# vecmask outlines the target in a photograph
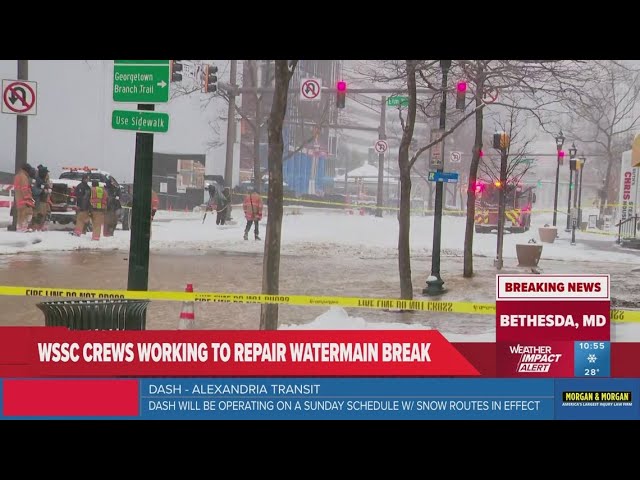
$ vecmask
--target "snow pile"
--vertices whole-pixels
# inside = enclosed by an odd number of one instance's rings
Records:
[[[432,329],[426,326],[418,324],[395,323],[369,322],[363,318],[357,317],[350,317],[346,311],[340,307],[331,307],[328,311],[324,313],[311,322],[303,325],[280,325],[279,330],[427,330]],[[440,332],[449,342],[495,342],[495,332],[491,332],[475,335]]]
[[[301,215],[288,215],[283,218],[282,254],[325,256],[342,256],[366,258],[397,258],[398,220],[392,215],[381,218],[373,216],[348,215],[341,211],[329,212],[315,212],[308,209]],[[245,222],[240,211],[234,210],[235,224],[216,227],[215,215],[209,214],[203,225],[203,213],[159,211],[153,224],[151,246],[152,250],[168,249],[193,250],[215,249],[236,252],[262,254],[264,247],[264,241],[242,240]],[[117,230],[114,237],[92,242],[90,234],[78,239],[61,230],[28,234],[41,243],[34,244],[17,237],[16,233],[1,229],[0,234],[0,255],[23,252],[90,249],[95,250],[110,249],[129,250],[130,232]],[[542,259],[581,261],[631,262],[636,260],[636,256],[613,246],[614,237],[577,232],[577,245],[570,246],[570,235],[561,230],[559,239],[553,244],[543,244]],[[461,257],[463,253],[465,225],[465,217],[444,216],[442,223],[442,255]],[[418,259],[430,256],[433,233],[433,217],[416,216],[411,218],[411,232],[410,243],[413,257]],[[526,244],[532,239],[539,242],[537,229],[546,219],[542,214],[528,233],[505,235],[504,258],[516,258],[516,244]],[[496,249],[496,233],[474,235],[474,255],[494,258]],[[580,243],[582,239],[608,241],[612,245],[604,250],[594,248],[592,244]],[[263,237],[267,226],[264,220],[259,227]]]

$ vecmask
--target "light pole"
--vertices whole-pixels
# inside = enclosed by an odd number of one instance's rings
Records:
[[[572,234],[571,241],[571,245],[576,245],[575,236],[576,228],[578,220],[577,211],[577,189],[574,185],[573,192],[573,209],[570,209],[571,213],[571,230]],[[578,172],[577,169],[579,159],[573,157],[570,161],[570,173],[576,172],[574,176],[576,181],[577,181]],[[571,194],[571,188],[570,190],[570,196]]]
[[[561,130],[558,135],[555,139],[557,148],[557,163],[555,184],[555,188],[553,214],[553,226],[556,227],[557,223],[558,194],[559,186],[559,179],[560,167],[562,163],[564,155],[562,149],[565,138]]]
[[[443,182],[436,182],[433,243],[432,252],[432,265],[431,274],[426,282],[426,287],[422,290],[423,295],[427,295],[431,296],[445,293],[443,286],[444,282],[440,275],[440,258],[441,236],[441,228],[443,204]],[[452,62],[451,60],[441,60],[440,64],[442,71],[442,98],[440,108],[439,128],[443,134],[446,127],[447,80],[448,78],[448,72]],[[437,170],[443,172],[444,154],[444,141],[440,143],[442,164]]]
[[[578,206],[578,223],[581,227],[582,223],[582,217],[581,202],[582,188],[582,184],[583,172],[586,161],[586,157],[581,157],[580,160],[579,172],[580,171],[579,181]]]
[[[570,217],[571,203],[571,195],[573,176],[573,167],[571,169],[572,163],[575,169],[575,157],[577,153],[577,149],[573,141],[572,146],[569,150],[570,158],[570,174],[568,194],[567,220],[566,227],[566,233],[571,231],[570,225],[571,221]]]

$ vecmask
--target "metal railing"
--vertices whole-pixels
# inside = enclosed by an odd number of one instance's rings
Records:
[[[637,238],[638,223],[639,215],[635,215],[617,223],[616,225],[618,228],[618,236],[617,243],[621,244],[623,240],[632,239]]]

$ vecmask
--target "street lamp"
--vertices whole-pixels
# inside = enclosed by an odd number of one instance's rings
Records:
[[[572,146],[569,150],[570,160],[569,164],[570,168],[570,174],[568,196],[567,219],[566,228],[565,232],[570,232],[571,230],[570,226],[571,194],[573,178],[573,171],[575,168],[575,158],[577,153],[577,149],[573,141]]]
[[[571,210],[571,233],[572,231],[571,246],[576,244],[575,238],[575,234],[577,226],[578,221],[577,208],[577,203],[578,191],[577,184],[579,164],[580,160],[577,158],[572,158],[570,161],[570,172],[575,172],[574,177],[574,182],[575,184],[573,190],[573,207]]]
[[[558,135],[555,139],[557,148],[557,165],[556,172],[555,187],[553,215],[553,226],[556,227],[557,221],[558,194],[559,184],[559,180],[560,166],[562,162],[564,156],[564,152],[562,150],[565,138],[561,130]]]
[[[582,226],[582,215],[581,204],[582,184],[583,172],[586,161],[586,157],[582,157],[578,160],[580,160],[580,164],[579,168],[580,174],[579,180],[578,207],[578,224]]]

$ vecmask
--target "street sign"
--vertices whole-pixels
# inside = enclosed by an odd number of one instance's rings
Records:
[[[168,191],[168,183],[166,182],[160,182],[159,187],[160,193],[167,193]]]
[[[300,95],[301,100],[310,101],[321,100],[321,90],[322,80],[318,78],[307,78],[301,80]]]
[[[442,168],[443,162],[441,151],[442,151],[442,146],[441,141],[430,148],[430,163],[431,167],[438,168]],[[440,139],[444,133],[444,131],[439,129],[431,129],[431,142]]]
[[[490,88],[484,92],[483,95],[483,100],[482,98],[483,103],[488,104],[494,103],[497,99],[498,95],[498,90],[494,88]]]
[[[18,80],[2,80],[2,113],[22,115],[37,115],[37,83],[28,81]]]
[[[139,111],[131,110],[115,110],[112,114],[112,128],[118,130],[128,130],[149,133],[167,133],[169,125],[169,114],[162,112]]]
[[[388,149],[388,143],[384,140],[379,140],[375,143],[374,147],[375,151],[380,154],[385,153]]]
[[[462,152],[456,151],[452,151],[450,154],[450,162],[453,163],[460,163],[461,161],[462,156]]]
[[[165,103],[169,101],[170,66],[170,60],[114,60],[114,69],[113,101],[124,103],[154,104],[159,103]]]
[[[448,172],[430,171],[428,175],[428,180],[434,182],[453,183],[457,183],[459,178],[459,173],[455,172]]]
[[[390,106],[401,106],[401,107],[410,105],[409,104],[409,97],[405,96],[392,96],[387,99],[387,105]]]

